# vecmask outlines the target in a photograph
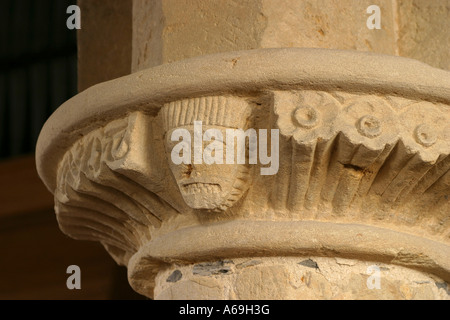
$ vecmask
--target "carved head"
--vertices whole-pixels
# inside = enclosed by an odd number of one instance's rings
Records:
[[[248,125],[252,107],[243,98],[229,97],[204,97],[194,99],[187,99],[166,104],[162,110],[163,121],[165,132],[165,145],[170,168],[185,202],[190,208],[217,211],[225,211],[241,198],[248,188],[249,182],[249,170],[248,163],[236,164],[237,143],[227,146],[227,129],[241,129],[245,131]],[[226,154],[227,147],[234,150],[234,161],[227,163]],[[183,158],[183,161],[174,160],[174,155],[179,159]],[[179,135],[184,132],[184,136]]]

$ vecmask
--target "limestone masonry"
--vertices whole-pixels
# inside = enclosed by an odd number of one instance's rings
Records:
[[[130,285],[140,294],[158,299],[450,299],[450,84],[448,32],[438,32],[438,25],[418,18],[417,6],[422,6],[421,17],[433,17],[448,26],[449,1],[439,1],[439,6],[420,1],[378,1],[382,13],[381,30],[366,28],[368,1],[358,1],[362,14],[355,13],[353,1],[194,1],[192,7],[176,0],[162,1],[131,1],[133,31],[130,74],[91,86],[62,105],[45,124],[37,144],[36,165],[42,180],[55,197],[56,218],[62,231],[75,239],[99,241],[118,264],[127,266]],[[240,130],[259,143],[256,150],[250,137],[244,147],[225,138],[229,129]],[[233,157],[241,154],[245,161],[230,163],[225,160],[232,144]],[[87,49],[88,37],[81,32],[80,53]],[[261,174],[262,170],[276,164],[275,174]],[[80,6],[92,6],[91,15],[96,5],[81,1]],[[435,37],[424,39],[423,32],[430,32]],[[202,130],[194,130],[194,124],[201,121]],[[205,154],[214,162],[205,164]]]

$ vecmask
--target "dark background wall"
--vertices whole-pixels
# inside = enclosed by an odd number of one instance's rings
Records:
[[[67,7],[77,2],[71,0],[0,0],[0,159],[34,152],[35,145],[42,125],[54,110],[66,100],[77,93],[77,61],[76,30],[69,30],[66,26],[66,20],[69,16],[66,12]]]
[[[117,266],[99,243],[74,240],[66,236],[59,230],[53,208],[53,197],[40,180],[35,170],[34,150],[39,133],[45,121],[57,107],[77,93],[77,31],[66,28],[66,21],[69,16],[66,12],[68,5],[76,4],[76,0],[0,0],[0,300],[7,299],[144,299],[131,289],[127,281],[126,268]],[[69,290],[66,285],[67,267],[74,264],[81,268],[81,290]]]

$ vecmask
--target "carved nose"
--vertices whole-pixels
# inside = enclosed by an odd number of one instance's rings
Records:
[[[189,164],[185,166],[183,166],[183,170],[182,173],[185,178],[190,178],[192,174],[193,168],[194,167],[190,164]]]
[[[201,172],[204,168],[204,165],[202,164],[197,164],[193,163],[188,165],[188,168],[190,172],[190,177],[196,178],[197,177],[201,176]]]
[[[201,175],[199,168],[192,164],[189,164],[184,167],[183,174],[185,178],[198,177]]]

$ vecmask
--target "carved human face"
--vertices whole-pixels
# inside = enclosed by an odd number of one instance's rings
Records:
[[[201,140],[202,151],[201,164],[194,163],[195,158],[194,153],[194,126],[184,126],[168,131],[165,139],[169,165],[181,193],[187,205],[195,209],[203,209],[215,211],[224,211],[240,199],[248,187],[249,167],[244,164],[236,164],[234,160],[232,164],[226,164],[226,128],[213,126],[204,126],[202,129],[202,136],[207,129],[214,129],[221,133],[223,139],[212,139],[212,141],[205,141]],[[171,154],[175,146],[181,141],[171,141],[172,132],[179,128],[188,130],[191,137],[190,152],[190,164],[176,164],[172,161]],[[223,157],[218,151],[217,155],[215,151],[208,153],[217,158],[222,158],[222,164],[215,163],[207,164],[203,156],[207,151],[205,150],[213,141],[215,141],[215,145],[223,147]],[[184,151],[182,150],[179,155],[182,156]]]

